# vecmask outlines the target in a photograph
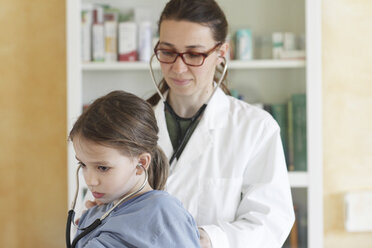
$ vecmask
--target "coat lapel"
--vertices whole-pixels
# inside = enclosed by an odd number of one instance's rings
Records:
[[[178,161],[177,161],[171,165],[173,166],[172,170],[175,171],[186,166],[191,166],[194,161],[198,161],[207,148],[212,144],[212,136],[209,128],[207,124],[206,117],[205,119],[203,116],[186,145]]]
[[[194,131],[182,153],[179,160],[175,160],[171,166],[171,173],[185,166],[190,166],[198,163],[193,163],[194,161],[198,161],[208,147],[213,144],[213,129],[223,127],[226,123],[228,119],[228,110],[229,106],[227,97],[220,88],[217,90],[208,105],[198,125]],[[155,114],[159,128],[159,145],[163,150],[168,158],[172,157],[173,150],[166,123],[164,109],[164,103],[161,101],[154,107]]]
[[[173,149],[168,131],[166,122],[165,118],[164,105],[163,101],[160,100],[158,104],[156,105],[154,109],[155,115],[159,129],[158,138],[159,136],[158,145],[161,147],[168,159],[172,156],[173,152]]]

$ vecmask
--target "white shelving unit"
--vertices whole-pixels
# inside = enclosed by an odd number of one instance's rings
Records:
[[[289,177],[292,189],[306,190],[307,218],[308,222],[307,235],[308,239],[307,248],[318,248],[323,247],[322,157],[322,123],[321,54],[321,0],[301,0],[297,1],[285,0],[280,1],[260,0],[240,0],[232,2],[227,0],[217,0],[226,13],[232,32],[241,27],[252,27],[254,34],[263,35],[276,31],[306,32],[307,55],[306,60],[277,60],[263,59],[248,61],[229,61],[229,75],[230,87],[237,88],[251,97],[247,99],[253,101],[272,102],[281,101],[293,93],[306,92],[307,96],[307,136],[308,172],[290,172]],[[75,0],[67,0],[67,100],[68,132],[81,112],[83,105],[113,89],[121,89],[130,91],[142,97],[147,97],[155,91],[152,85],[148,71],[148,63],[144,62],[90,63],[82,63],[80,59],[81,50],[80,31],[80,14],[82,2]],[[81,0],[90,3],[104,3],[120,8],[126,8],[131,6],[144,7],[149,3],[161,10],[166,1],[162,0],[153,1],[135,0],[124,1],[116,0]],[[75,176],[76,163],[71,143],[68,147],[68,204],[70,204],[76,187]],[[288,6],[293,6],[286,15],[282,14]],[[243,10],[251,10],[243,14]],[[159,70],[159,66],[155,65],[155,69]]]
[[[290,184],[292,188],[307,188],[309,185],[309,177],[307,172],[294,171],[290,171],[292,172],[289,172],[289,176]]]
[[[230,70],[241,69],[265,69],[272,68],[270,69],[293,68],[306,68],[306,61],[302,60],[259,60],[245,61],[233,60],[228,62]],[[100,63],[94,62],[89,63],[82,63],[82,71],[117,71],[115,70],[122,71],[145,70],[149,70],[149,63],[143,62],[124,62],[106,63],[104,62]],[[160,69],[158,65],[154,65],[154,69]]]

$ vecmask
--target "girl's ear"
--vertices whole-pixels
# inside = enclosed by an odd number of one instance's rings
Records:
[[[145,153],[141,154],[138,158],[138,164],[142,165],[144,169],[146,169],[147,170],[151,162],[151,155],[148,153]],[[143,169],[139,166],[137,166],[137,170],[136,175],[141,175],[143,173]]]
[[[222,64],[220,63],[224,62],[224,61],[223,57],[224,58],[227,60],[226,56],[228,55],[229,47],[229,43],[226,42],[222,44],[218,50],[218,56],[217,63],[216,65]]]

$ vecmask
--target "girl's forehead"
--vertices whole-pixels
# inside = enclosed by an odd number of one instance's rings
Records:
[[[82,138],[74,138],[73,144],[75,152],[77,159],[84,163],[93,164],[115,164],[119,161],[123,161],[123,159],[127,161],[131,161],[133,159],[129,156],[128,156],[119,150],[118,148],[112,147]]]
[[[109,147],[86,138],[80,135],[76,135],[78,136],[74,137],[73,144],[75,149],[77,153],[79,153],[91,156],[101,156],[107,154],[111,154],[116,152],[114,148]]]
[[[161,43],[165,43],[170,44],[178,48],[192,47],[195,46],[208,48],[215,44],[212,34],[211,28],[206,25],[204,25],[187,21],[163,20],[160,26],[160,36],[159,38]]]

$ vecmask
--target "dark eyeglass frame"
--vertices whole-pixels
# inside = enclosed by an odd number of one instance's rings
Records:
[[[185,52],[181,53],[174,51],[176,50],[168,49],[160,49],[158,48],[159,42],[158,42],[155,47],[154,50],[155,55],[159,62],[161,63],[168,64],[174,64],[178,57],[181,57],[182,60],[186,65],[194,67],[198,67],[203,65],[206,58],[215,51],[218,47],[222,45],[222,42],[218,42],[214,47],[207,51],[203,53],[195,52]],[[200,65],[193,65],[186,62],[183,56],[186,54],[199,55],[203,57],[203,59]],[[159,51],[163,51],[170,52],[176,55],[173,62],[166,62],[159,60],[157,52]]]

